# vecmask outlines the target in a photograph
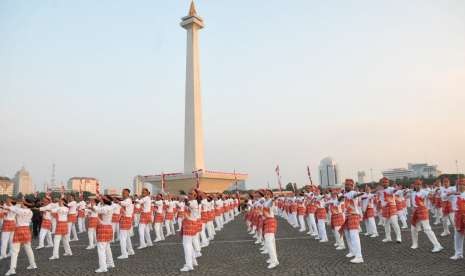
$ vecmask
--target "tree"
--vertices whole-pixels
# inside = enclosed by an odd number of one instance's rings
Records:
[[[294,187],[293,183],[289,182],[285,187],[285,190],[288,191],[294,191]]]
[[[179,194],[182,195],[186,195],[186,192],[183,190],[179,190]]]

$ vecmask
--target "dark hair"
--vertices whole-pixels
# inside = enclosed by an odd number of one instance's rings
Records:
[[[126,188],[124,188],[123,191],[127,191],[130,195],[131,192],[130,189]]]
[[[142,191],[144,191],[148,192],[149,195],[150,193],[150,192],[147,188],[143,188]]]

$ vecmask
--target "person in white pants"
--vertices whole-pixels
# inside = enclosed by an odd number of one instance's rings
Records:
[[[113,210],[112,222],[113,236],[112,243],[116,241],[119,241],[119,237],[121,213],[121,207],[120,205],[113,202],[112,204]]]
[[[134,205],[130,197],[130,189],[123,189],[122,194],[123,200],[119,202],[121,209],[121,217],[119,231],[121,254],[117,259],[127,259],[129,255],[133,255],[135,254],[133,249],[131,240],[130,233],[132,226],[132,218],[134,210]]]
[[[371,189],[368,185],[365,188],[365,193],[360,197],[361,203],[362,211],[364,215],[363,217],[366,230],[365,236],[370,236],[371,238],[375,238],[379,236],[376,225],[375,216],[375,206],[374,199],[375,195],[371,193]]]
[[[88,229],[87,231],[89,244],[86,248],[86,250],[93,250],[96,246],[96,233],[98,222],[99,221],[98,214],[93,210],[93,206],[97,205],[95,199],[90,199],[89,203],[85,211],[88,219]]]
[[[44,244],[46,238],[47,241],[47,246],[45,247],[53,247],[52,234],[51,236],[52,221],[51,209],[55,206],[51,203],[49,198],[44,198],[43,201],[43,207],[39,207],[39,211],[43,212],[42,220],[39,235],[39,243],[37,248],[36,249],[38,250],[44,248]]]
[[[398,222],[397,209],[395,201],[394,195],[396,191],[393,187],[389,187],[389,180],[384,176],[380,181],[383,188],[379,193],[379,196],[381,201],[381,205],[383,209],[384,224],[385,232],[385,239],[383,239],[383,242],[392,242],[391,235],[391,225],[396,235],[396,240],[398,243],[402,243],[401,231]]]
[[[82,196],[80,196],[80,200],[78,203],[78,233],[82,233],[86,232],[85,221],[85,211],[86,205],[87,205]]]
[[[65,250],[64,256],[72,256],[72,252],[69,243],[69,228],[67,220],[68,220],[68,215],[69,209],[65,206],[66,202],[65,198],[61,198],[59,202],[59,206],[52,209],[52,212],[56,212],[58,216],[54,239],[53,255],[48,259],[52,260],[59,259],[59,252],[60,242],[63,241],[64,252]]]
[[[274,204],[272,198],[274,194],[270,191],[265,191],[265,202],[263,206],[264,225],[263,229],[264,235],[264,243],[265,251],[269,254],[269,259],[267,260],[268,264],[268,269],[272,269],[278,266],[279,264],[276,248],[275,235],[277,231],[277,222],[274,214],[275,210]]]
[[[99,273],[104,273],[109,271],[107,270],[115,267],[114,263],[110,244],[113,238],[112,216],[115,208],[112,204],[111,198],[107,196],[102,196],[101,201],[97,206],[93,206],[93,210],[100,215],[101,219],[97,227],[97,248],[99,264],[99,268],[94,272]]]
[[[5,214],[4,217],[1,236],[0,260],[11,256],[12,251],[13,239],[14,232],[16,225],[16,213],[13,212],[6,209],[12,206],[12,200],[9,196],[5,201],[4,208],[0,210],[4,210]],[[9,254],[6,253],[9,248]]]
[[[201,212],[201,216],[202,228],[200,232],[201,243],[201,247],[207,247],[209,244],[209,240],[207,237],[206,231],[208,220],[209,203],[207,199],[205,194],[201,193],[198,196],[201,201],[199,207]]]
[[[318,233],[319,235],[314,238],[320,240],[321,243],[328,242],[328,239],[326,229],[326,225],[327,215],[325,207],[326,203],[324,196],[317,196],[319,197],[315,198],[315,203],[317,207],[316,213],[317,219]]]
[[[463,252],[465,232],[465,179],[462,178],[458,181],[457,186],[456,199],[456,203],[454,207],[456,222],[455,226],[454,239],[454,244],[455,254],[449,259],[456,260],[463,259],[464,255]]]
[[[140,204],[141,204],[142,208],[142,212],[140,218],[138,230],[140,242],[138,249],[143,249],[147,247],[153,246],[153,244],[150,235],[150,230],[149,226],[152,221],[152,201],[150,197],[150,193],[146,187],[142,191],[142,198],[135,201]]]
[[[300,227],[299,232],[305,232],[306,230],[306,226],[304,217],[305,217],[306,212],[306,208],[304,202],[303,194],[302,193],[302,197],[299,197],[296,203],[297,203],[297,211],[298,219]]]
[[[178,227],[177,232],[180,232],[182,229],[182,225],[185,214],[185,204],[183,200],[178,200],[176,203],[178,211],[177,214],[177,221]]]
[[[450,180],[446,177],[442,180],[443,184],[439,191],[441,199],[442,213],[442,217],[441,219],[443,227],[443,231],[440,236],[446,236],[450,235],[449,226],[450,224],[454,228],[455,221],[453,209],[454,205],[456,205],[456,195],[457,191],[456,186],[450,186]]]
[[[26,252],[28,259],[30,265],[26,268],[29,270],[37,269],[37,267],[31,245],[32,235],[29,227],[33,215],[32,211],[25,206],[22,199],[18,199],[16,206],[4,206],[7,210],[16,213],[16,227],[13,239],[12,252],[11,254],[10,267],[5,275],[7,276],[16,274],[17,259],[22,245]]]
[[[430,193],[428,190],[422,189],[422,181],[417,179],[414,183],[414,189],[410,194],[412,206],[413,207],[412,214],[412,221],[411,230],[412,240],[412,244],[411,249],[418,249],[418,232],[422,229],[434,247],[432,251],[434,253],[439,252],[443,250],[443,248],[437,239],[435,234],[432,230],[429,221],[429,211],[426,205],[426,200]]]
[[[345,256],[353,259],[349,262],[356,264],[364,262],[362,254],[359,234],[360,224],[360,216],[359,201],[358,197],[364,194],[354,191],[355,182],[351,179],[345,179],[345,192],[343,196],[344,200],[345,210],[345,223],[343,227],[346,240],[349,248],[349,253]]]
[[[197,235],[196,222],[197,218],[195,213],[198,208],[197,204],[190,205],[193,203],[197,203],[195,199],[195,192],[188,193],[188,198],[186,202],[185,211],[185,217],[183,221],[181,233],[182,235],[182,241],[184,252],[185,261],[185,265],[179,270],[182,272],[187,272],[192,271],[197,264],[195,251],[194,246],[194,236]]]
[[[164,221],[164,205],[163,196],[159,193],[155,198],[155,202],[154,202],[156,210],[155,213],[154,224],[155,238],[154,243],[164,240],[163,232],[163,228],[162,228]]]
[[[68,200],[67,207],[69,208],[68,217],[69,236],[68,237],[69,241],[78,241],[77,230],[76,232],[77,214],[77,210],[78,206],[74,196],[73,194],[69,194],[68,196]],[[71,233],[73,237],[71,239]]]
[[[166,237],[173,235],[175,235],[174,222],[174,210],[176,205],[172,199],[168,195],[168,199],[164,201],[166,208],[165,223],[166,233],[167,231]]]

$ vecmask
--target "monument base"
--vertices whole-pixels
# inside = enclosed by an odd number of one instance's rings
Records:
[[[249,175],[240,173],[231,173],[208,171],[201,171],[198,175],[198,182],[194,173],[187,174],[181,173],[170,173],[164,174],[165,184],[164,192],[172,194],[180,194],[181,191],[187,193],[198,186],[201,191],[208,193],[222,193],[233,185],[237,181],[245,181]],[[161,189],[161,175],[143,176],[143,182],[151,184]]]

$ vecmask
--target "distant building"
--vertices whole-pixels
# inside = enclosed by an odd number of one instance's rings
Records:
[[[442,172],[437,169],[437,165],[429,165],[426,163],[409,163],[407,168],[398,168],[386,170],[382,172],[383,176],[393,181],[398,180],[413,178],[433,178],[438,177]]]
[[[4,195],[13,196],[14,192],[14,183],[8,177],[0,176],[0,195]]]
[[[32,183],[32,179],[28,171],[23,167],[15,174],[15,177],[13,178],[14,186],[14,192],[13,192],[15,195],[20,193],[24,195],[28,194],[32,194],[34,191],[33,185]]]
[[[365,182],[366,178],[365,180],[366,175],[365,171],[359,171],[357,174],[357,183],[367,183]]]
[[[89,192],[93,194],[96,194],[98,179],[91,177],[73,177],[68,180],[67,185],[67,189],[76,192],[80,192],[78,191],[85,192]]]
[[[320,184],[322,188],[326,188],[333,185],[341,183],[341,177],[339,172],[339,168],[336,162],[330,157],[325,157],[320,163],[319,170]]]
[[[144,180],[143,176],[135,176],[133,182],[133,189],[132,193],[134,194],[141,195],[142,191],[142,190],[144,187]]]
[[[107,195],[120,195],[122,190],[123,189],[113,188],[108,188],[104,190],[104,194]]]
[[[415,177],[422,178],[433,178],[437,177],[442,174],[440,173],[442,172],[437,169],[437,165],[429,165],[426,163],[409,163],[408,165],[408,169],[413,171],[415,173]]]
[[[237,181],[237,188],[235,183],[228,188],[227,191],[236,191],[236,189],[239,191],[245,191],[247,190],[246,185],[246,184],[245,180],[239,180],[241,181]]]

